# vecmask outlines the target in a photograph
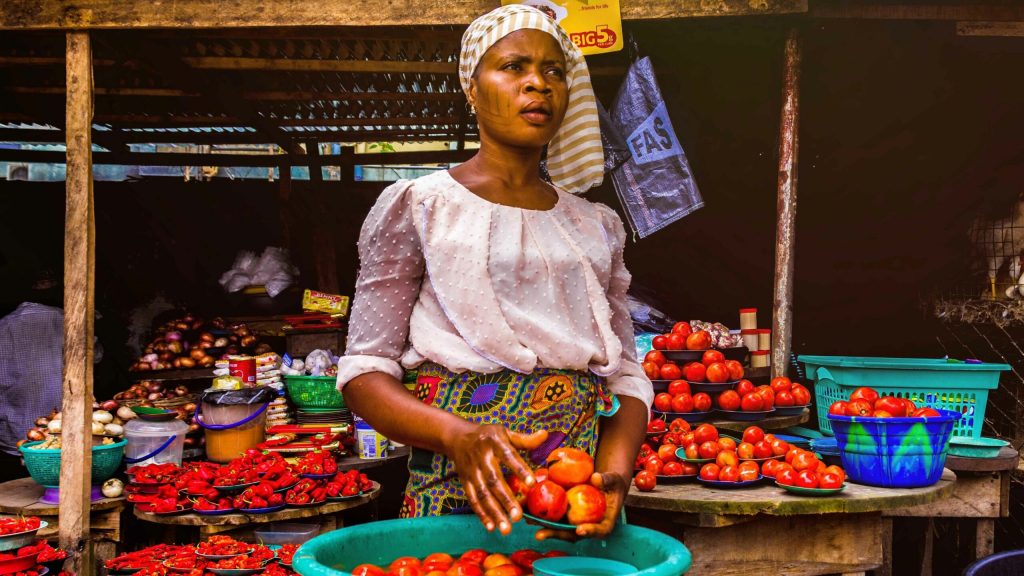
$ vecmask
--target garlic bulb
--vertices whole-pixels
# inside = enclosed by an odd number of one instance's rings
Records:
[[[93,412],[92,419],[94,422],[98,422],[102,424],[107,424],[111,423],[113,419],[113,415],[109,412],[104,410],[98,410]]]
[[[123,435],[124,431],[123,425],[115,424],[111,423],[104,426],[104,431],[106,435],[113,436],[119,436]]]
[[[97,421],[92,421],[92,435],[103,435],[105,431],[104,424]]]
[[[50,421],[47,425],[47,429],[49,433],[53,434],[57,434],[61,433],[62,429],[62,424],[60,419],[56,419]]]
[[[104,496],[108,498],[115,498],[121,496],[124,489],[124,485],[122,481],[116,478],[112,478],[103,483],[101,490]]]

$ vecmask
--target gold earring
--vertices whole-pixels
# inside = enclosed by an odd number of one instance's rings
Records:
[[[476,115],[477,112],[474,104],[470,104],[470,112],[472,115]]]

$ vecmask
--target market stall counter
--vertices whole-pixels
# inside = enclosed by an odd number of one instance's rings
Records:
[[[683,541],[692,553],[694,561],[691,574],[729,574],[734,576],[780,574],[794,576],[835,573],[856,574],[877,568],[883,564],[885,511],[933,503],[949,498],[956,490],[957,476],[946,468],[937,484],[923,488],[881,488],[850,483],[837,495],[818,497],[794,496],[771,483],[745,489],[714,489],[695,483],[660,485],[653,492],[641,492],[633,487],[626,500],[629,522],[673,535]]]

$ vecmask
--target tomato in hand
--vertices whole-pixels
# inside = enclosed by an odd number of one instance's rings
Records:
[[[638,490],[647,492],[648,491],[652,491],[656,486],[656,475],[647,470],[642,470],[637,473],[634,479],[634,483]]]
[[[679,413],[683,413],[692,412],[694,409],[694,402],[692,396],[688,393],[681,393],[674,396],[671,401],[672,412]]]
[[[701,383],[706,381],[706,368],[703,364],[696,362],[690,362],[683,367],[683,374],[685,379],[691,382],[696,382]]]
[[[589,482],[594,470],[594,459],[586,452],[576,448],[562,447],[556,449],[548,455],[546,462],[548,470],[548,479],[567,489],[578,484]]]
[[[684,393],[691,394],[691,389],[689,384],[686,380],[678,379],[670,382],[667,389],[667,392],[674,397],[679,394]]]
[[[755,444],[760,441],[765,439],[765,434],[762,428],[755,426],[749,426],[744,431],[742,437],[742,442],[747,442],[751,444]]]
[[[655,350],[667,350],[668,341],[667,337],[664,335],[659,335],[652,338],[652,348]]]
[[[817,474],[815,472],[808,470],[803,470],[798,473],[796,479],[796,486],[806,488],[818,488],[819,482]]]
[[[725,364],[726,363],[719,362],[707,366],[706,371],[706,377],[709,382],[714,383],[724,383],[729,381],[729,371]]]
[[[709,349],[704,352],[701,359],[702,364],[706,366],[710,366],[711,364],[725,362],[725,357],[723,353],[717,350]]]
[[[527,500],[527,510],[533,515],[545,520],[559,522],[567,511],[568,505],[565,488],[549,480],[537,484],[530,490]]]
[[[879,394],[873,389],[869,387],[859,387],[852,392],[849,399],[850,401],[861,400],[865,401],[873,407],[874,403],[879,399]]]
[[[712,406],[712,398],[706,393],[701,392],[693,395],[694,409],[699,412],[705,412],[710,410]]]
[[[659,350],[655,349],[648,352],[645,356],[643,362],[652,362],[656,364],[660,367],[667,361],[663,353]]]

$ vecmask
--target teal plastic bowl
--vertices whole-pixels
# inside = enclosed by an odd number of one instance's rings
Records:
[[[61,449],[31,449],[31,447],[42,443],[42,441],[24,443],[19,449],[23,456],[27,470],[35,482],[45,487],[54,488],[59,486],[61,455]],[[92,458],[91,481],[92,485],[100,485],[115,474],[122,461],[127,440],[123,439],[111,444],[92,446]]]
[[[533,570],[534,576],[630,576],[637,573],[636,567],[630,564],[605,558],[583,557],[556,557],[538,559],[533,564]]]
[[[977,458],[995,458],[1003,447],[1008,446],[1009,442],[1000,439],[985,437],[972,438],[970,437],[959,437],[955,436],[951,438],[948,450],[948,454],[960,457]]]
[[[538,528],[521,521],[514,524],[510,536],[487,532],[475,515],[451,516],[389,520],[351,526],[320,535],[302,545],[293,557],[293,566],[301,576],[350,576],[350,570],[363,563],[369,563],[384,567],[400,556],[426,557],[429,553],[444,552],[456,556],[475,548],[508,554],[520,549],[530,548],[538,551],[561,550],[575,557],[596,557],[620,561],[636,567],[638,576],[675,576],[686,573],[691,564],[691,554],[682,542],[654,530],[622,524],[606,540],[586,539],[573,543],[556,540],[538,541],[533,537]]]

